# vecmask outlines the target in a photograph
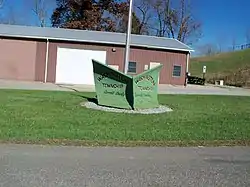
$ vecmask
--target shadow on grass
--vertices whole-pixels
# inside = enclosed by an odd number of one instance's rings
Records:
[[[97,105],[110,108],[119,109],[123,109],[125,108],[115,107],[111,107],[103,105],[98,104],[97,94],[95,97],[90,97],[82,95],[81,94],[81,93],[83,93],[78,90],[74,88],[66,87],[68,86],[58,85],[58,86],[62,88],[66,88],[75,92],[76,93],[72,94],[71,95],[80,97],[88,101],[89,102],[91,102]],[[128,84],[127,90],[126,88],[126,98],[128,102],[131,107],[132,110],[134,110],[133,104],[134,100],[133,99],[133,95],[129,94],[133,92],[128,92],[129,88],[128,87],[130,87],[130,89],[133,89],[133,85],[132,84]],[[76,94],[77,93],[78,93],[80,94]]]
[[[97,106],[98,104],[97,96],[93,97],[90,97],[79,94],[70,94],[74,96],[81,97],[83,99],[88,101],[89,102],[95,103]],[[80,91],[79,93],[81,93]]]
[[[71,90],[75,92],[76,92],[80,93],[81,92],[76,89],[69,87],[68,87],[65,85],[63,85],[57,84],[58,87]],[[71,84],[70,86],[72,86]]]
[[[126,109],[118,107],[114,107],[103,105],[98,104],[98,100],[96,95],[94,99],[94,97],[90,97],[78,94],[70,94],[74,96],[80,97],[88,101],[89,102],[91,102],[97,105],[108,108],[115,109],[125,110],[129,110],[131,109]]]
[[[94,97],[96,98],[91,97],[83,96],[85,95],[75,94],[70,94],[72,95],[80,97],[88,101],[89,102],[90,102],[94,103],[98,105],[98,103],[97,96]],[[77,93],[81,93],[79,90],[65,86],[61,85],[58,85],[59,87],[68,89],[73,91]]]
[[[89,97],[81,95],[76,95],[82,98],[87,100],[89,102],[96,103],[94,104],[98,105],[98,101],[97,98]]]

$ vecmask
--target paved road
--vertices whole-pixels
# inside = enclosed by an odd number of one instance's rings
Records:
[[[25,145],[0,145],[0,187],[82,187],[86,186],[91,187],[104,187],[108,186],[113,187],[174,187],[220,187],[224,186],[229,187],[250,187],[250,147],[236,147],[232,148],[228,147],[212,148],[116,148],[94,148],[72,147],[56,147]]]
[[[216,95],[233,95],[246,96],[250,96],[250,89],[234,88],[224,87],[224,88],[213,86],[205,86],[189,85],[186,87],[182,86],[164,85],[159,85],[159,93],[162,94],[185,94]],[[0,79],[0,89],[15,89],[36,90],[41,90],[62,91],[75,91],[75,90],[83,92],[94,92],[95,90],[94,86],[88,85],[58,85],[50,83],[33,82],[17,81],[4,80]]]
[[[187,87],[181,86],[162,85],[160,85],[159,88],[159,93],[162,94],[190,94],[209,95],[226,95],[245,96],[250,96],[250,89],[246,89],[231,87],[220,87],[209,85],[204,86],[192,85],[188,85]]]

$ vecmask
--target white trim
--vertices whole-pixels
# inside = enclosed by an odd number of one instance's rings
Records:
[[[110,67],[118,71],[119,71],[119,65],[107,65]]]
[[[49,40],[47,37],[46,46],[46,52],[45,67],[45,72],[44,77],[45,75],[44,79],[45,84],[47,81],[47,77],[48,63],[49,49]]]
[[[186,72],[189,72],[189,63],[190,57],[190,53],[187,54],[186,65]]]
[[[48,40],[46,39],[53,40],[66,41],[79,42],[96,43],[108,44],[125,45],[125,43],[113,42],[99,41],[91,40],[85,40],[73,39],[59,38],[49,37],[32,36],[14,35],[0,35],[0,36],[9,37],[24,38],[35,39],[39,39]],[[168,50],[181,51],[188,52],[193,51],[191,52],[195,51],[191,49],[190,50],[186,49],[170,48],[161,47],[157,46],[143,45],[133,44],[132,42],[131,46],[137,47],[141,47],[157,49],[163,49]]]
[[[187,47],[187,48],[191,48],[189,46],[184,43],[183,43],[176,39],[174,39],[174,40]],[[189,51],[195,51],[193,49]]]
[[[150,62],[149,67],[149,69],[153,69],[151,68],[153,64],[158,64],[158,66],[162,64],[161,62],[157,62],[153,61],[154,62]],[[158,85],[160,82],[160,71],[159,73],[158,80]],[[156,65],[155,67],[157,67]],[[154,68],[154,67],[153,66],[153,68]]]

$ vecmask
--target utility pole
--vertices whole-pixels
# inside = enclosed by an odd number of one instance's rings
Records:
[[[128,70],[128,66],[130,54],[130,45],[131,35],[132,19],[132,12],[133,0],[130,0],[129,7],[128,25],[127,31],[126,42],[125,56],[124,59],[124,73],[127,74]]]

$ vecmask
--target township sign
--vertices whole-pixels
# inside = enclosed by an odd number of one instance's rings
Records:
[[[133,109],[131,110],[159,107],[158,98],[158,81],[159,75],[162,65],[156,66],[158,67],[153,68],[133,77],[125,74],[95,60],[92,60],[93,66],[95,86],[97,96],[98,104],[104,106],[114,107],[116,108]]]

